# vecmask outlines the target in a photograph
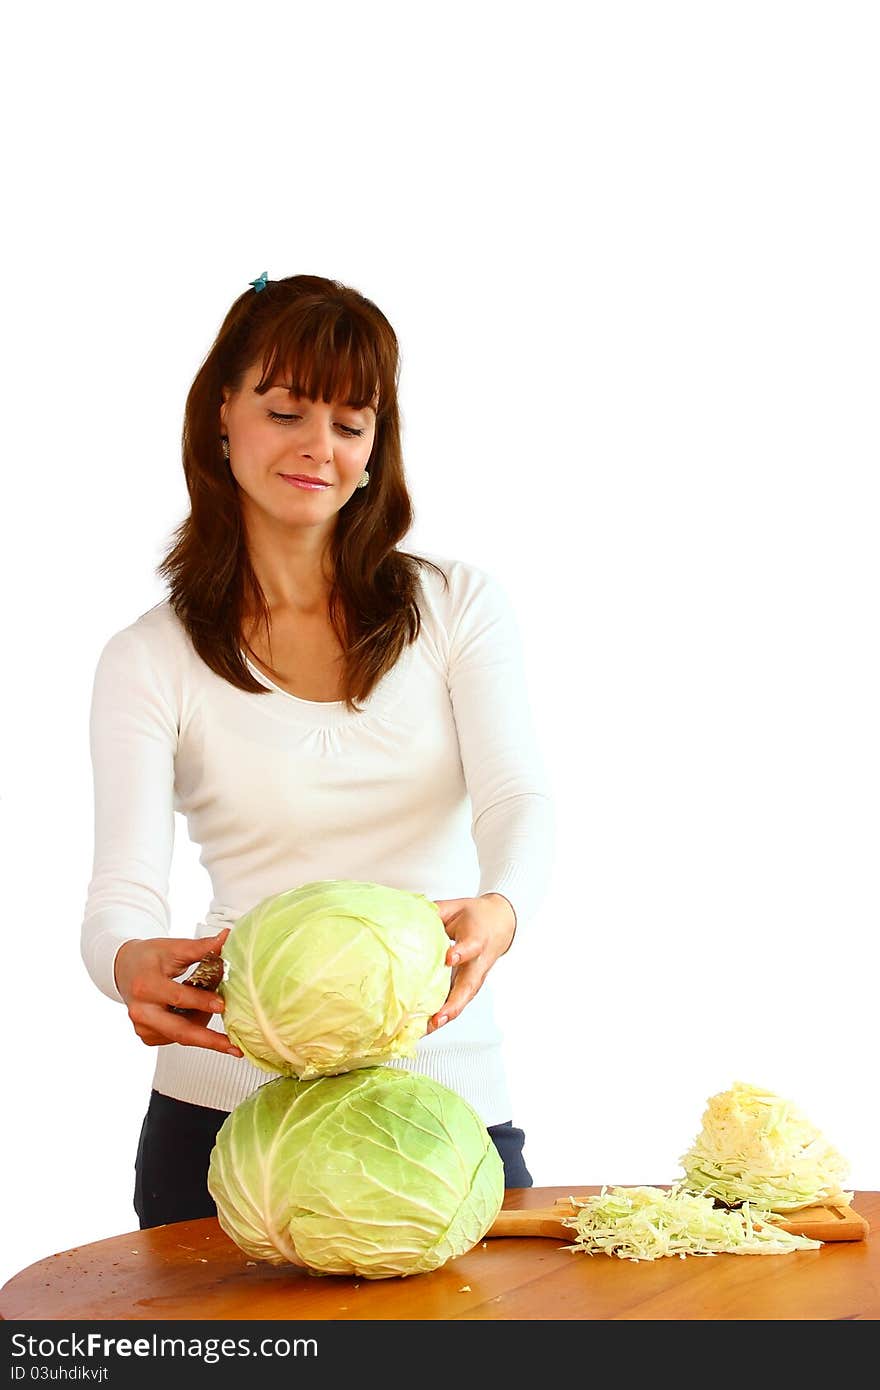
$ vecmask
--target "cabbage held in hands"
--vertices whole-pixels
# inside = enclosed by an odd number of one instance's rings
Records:
[[[417,1041],[426,1033],[428,1019],[446,1001],[452,972],[444,962],[449,943],[437,906],[423,895],[371,883],[327,879],[267,898],[237,921],[222,950],[227,976],[217,991],[225,998],[224,1024],[227,1035],[253,1063],[264,1070],[304,1079],[333,1075],[415,1054]]]
[[[499,1212],[504,1194],[503,1164],[482,1120],[464,1099],[428,1077],[389,1067],[374,1067],[305,1082],[287,1076],[265,1083],[236,1107],[219,1129],[209,1164],[208,1185],[222,1228],[247,1256],[277,1265],[295,1264],[320,1274],[356,1275],[371,1279],[425,1273],[466,1252],[481,1240]]]

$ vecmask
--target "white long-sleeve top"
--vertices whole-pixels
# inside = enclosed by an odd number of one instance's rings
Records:
[[[374,881],[439,900],[498,891],[515,907],[518,934],[527,927],[546,890],[552,857],[553,811],[530,712],[519,633],[508,599],[496,580],[473,565],[432,556],[449,578],[448,592],[436,572],[422,566],[419,599],[422,630],[356,713],[343,703],[302,700],[274,684],[251,662],[249,668],[269,693],[242,692],[203,663],[167,599],[109,638],[99,656],[92,693],[90,740],[94,785],[94,858],[81,931],[82,958],[94,982],[109,998],[122,1001],[114,977],[115,955],[126,940],[164,935],[210,937],[267,897],[319,879]],[[489,1126],[512,1118],[498,1026],[493,1017],[491,975],[459,1017],[420,1041],[416,1057],[392,1063],[430,1076],[466,1098]],[[171,1043],[158,1047],[153,1087],[168,1096],[227,1112],[273,1075],[227,1054]],[[203,922],[172,932],[169,881],[177,812],[184,816],[214,892]],[[223,1030],[220,1015],[209,1025]]]

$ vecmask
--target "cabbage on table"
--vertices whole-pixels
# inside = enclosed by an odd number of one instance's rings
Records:
[[[226,978],[217,990],[225,1000],[224,1027],[228,1036],[255,1065],[266,1071],[309,1079],[414,1056],[418,1040],[426,1033],[428,1020],[447,998],[452,974],[444,959],[450,943],[436,905],[425,896],[369,882],[324,879],[265,899],[236,922],[222,950]]]
[[[503,1164],[482,1120],[462,1098],[430,1078],[386,1066],[306,1081],[283,1077],[265,1083],[234,1109],[219,1130],[209,1163],[208,1184],[222,1228],[248,1256],[278,1265],[295,1263],[317,1274],[353,1274],[372,1279],[428,1272],[469,1250],[483,1237],[500,1210],[504,1193]]]
[[[854,1193],[841,1191],[849,1171],[847,1162],[807,1117],[790,1101],[758,1087],[737,1081],[731,1089],[711,1097],[702,1118],[702,1129],[680,1161],[685,1171],[684,1184],[689,1191],[706,1195],[731,1207],[746,1202],[781,1213],[828,1202],[850,1203]]]

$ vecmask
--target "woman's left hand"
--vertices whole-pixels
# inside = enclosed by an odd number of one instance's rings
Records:
[[[483,985],[489,971],[499,957],[507,951],[513,939],[516,923],[515,912],[510,902],[500,893],[488,893],[478,897],[435,901],[446,931],[452,941],[444,959],[453,969],[451,989],[445,1003],[428,1021],[427,1033],[430,1033],[458,1016]]]

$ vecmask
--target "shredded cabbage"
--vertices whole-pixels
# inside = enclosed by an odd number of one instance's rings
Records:
[[[729,1206],[750,1201],[769,1211],[786,1212],[825,1202],[850,1203],[854,1194],[841,1191],[848,1174],[848,1163],[793,1103],[761,1088],[737,1082],[731,1089],[711,1097],[702,1118],[702,1130],[680,1162],[685,1171],[684,1185],[687,1190],[715,1198]]]
[[[583,1199],[570,1198],[577,1211],[562,1223],[575,1231],[575,1243],[565,1249],[610,1255],[634,1261],[646,1261],[668,1256],[731,1254],[783,1254],[798,1250],[820,1248],[820,1241],[789,1233],[773,1225],[771,1212],[753,1210],[748,1202],[735,1211],[716,1207],[710,1197],[691,1194],[675,1183],[669,1190],[646,1186],[602,1188],[601,1193]]]

